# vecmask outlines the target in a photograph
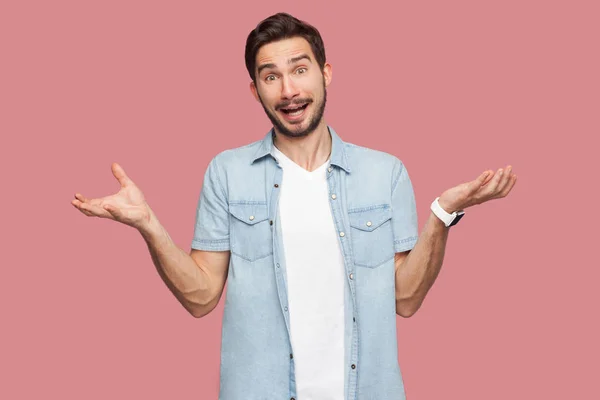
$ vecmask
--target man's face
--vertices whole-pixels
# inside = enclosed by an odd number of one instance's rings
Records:
[[[256,83],[251,82],[251,89],[256,99],[260,101],[267,115],[278,132],[289,137],[301,137],[312,133],[319,125],[322,119],[326,102],[326,88],[331,80],[331,67],[327,62],[321,71],[309,44],[304,38],[295,37],[270,43],[261,47],[256,56]]]

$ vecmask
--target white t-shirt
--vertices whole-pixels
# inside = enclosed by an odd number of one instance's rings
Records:
[[[275,147],[274,152],[283,171],[279,208],[286,267],[292,349],[295,366],[297,393],[298,400],[335,400],[344,398],[344,293],[345,273],[342,255],[330,207],[327,180],[328,161],[311,173],[295,163]]]

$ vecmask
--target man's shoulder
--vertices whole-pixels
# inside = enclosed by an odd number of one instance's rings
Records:
[[[241,146],[223,150],[216,154],[211,162],[218,163],[220,167],[224,168],[229,167],[229,168],[233,167],[246,166],[250,165],[257,153],[258,149],[262,144],[263,139],[260,139]]]

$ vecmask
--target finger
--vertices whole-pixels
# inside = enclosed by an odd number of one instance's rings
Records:
[[[487,170],[481,175],[484,175],[485,176],[483,180],[479,185],[479,187],[485,186],[494,176],[494,171],[492,170]],[[478,179],[479,181],[479,178]]]
[[[74,197],[78,200],[85,203],[86,202],[90,201],[89,200],[81,194],[79,193],[75,193]]]
[[[89,205],[88,199],[79,194],[75,195],[79,198],[72,201],[72,204],[75,206],[81,211],[88,215],[90,214],[90,211],[84,207],[82,207],[84,203]]]
[[[497,187],[503,175],[503,170],[504,169],[500,168],[495,173],[492,179],[490,179],[489,186],[490,190],[492,190],[496,187]]]
[[[73,200],[71,204],[76,208],[82,213],[87,216],[94,216],[93,214],[88,211],[84,208],[82,208],[82,204],[84,204],[78,200]]]
[[[479,176],[474,180],[468,183],[467,188],[468,191],[471,195],[475,193],[480,190],[480,188],[486,184],[493,175],[493,171],[489,170],[485,171]]]
[[[496,173],[487,186],[486,190],[483,193],[483,197],[487,198],[494,195],[500,181],[503,175],[503,170],[501,167]]]
[[[119,164],[115,162],[111,166],[112,173],[119,182],[121,185],[121,187],[125,187],[131,184],[133,184],[132,183],[131,179],[127,176],[124,170]]]
[[[489,170],[484,172],[476,179],[476,181],[479,185],[480,186],[484,184],[489,178],[491,174]]]
[[[113,206],[109,204],[104,204],[102,207],[112,218],[118,221],[122,221],[122,214],[120,210],[116,207]]]
[[[500,197],[504,197],[508,195],[516,183],[517,179],[517,175],[513,174],[512,174],[510,178],[509,182],[506,186],[501,192]]]
[[[112,218],[111,214],[109,213],[104,209],[98,205],[94,205],[89,203],[81,203],[80,208],[85,211],[92,215],[89,216],[94,216],[102,218]]]
[[[82,203],[85,203],[92,206],[98,205],[102,203],[103,201],[103,199],[89,199],[79,193],[76,193],[75,195],[76,199]]]
[[[512,175],[512,166],[509,165],[504,172],[502,177],[496,189],[496,194],[499,195],[509,183]]]
[[[487,200],[489,189],[489,183],[494,181],[497,175],[493,170],[486,170],[474,181],[469,184],[469,197],[471,197],[474,204],[479,204]]]

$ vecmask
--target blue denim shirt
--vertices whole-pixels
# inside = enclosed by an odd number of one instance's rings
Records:
[[[273,155],[273,129],[263,139],[243,147],[223,151],[212,159],[206,171],[198,204],[192,249],[231,251],[222,328],[220,400],[296,399],[294,359],[290,339],[290,326],[285,258],[278,214],[278,201],[283,172]],[[346,274],[345,295],[345,399],[405,399],[404,386],[398,362],[396,321],[394,253],[412,249],[419,237],[414,193],[407,170],[399,159],[387,153],[344,142],[330,126],[332,149],[327,174],[331,210],[341,246]]]

